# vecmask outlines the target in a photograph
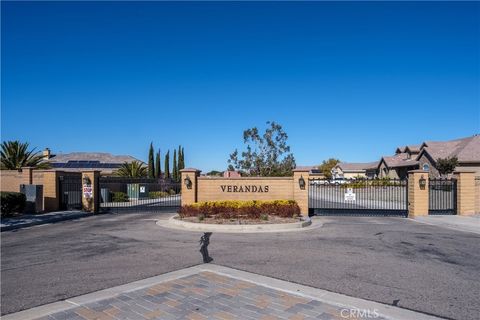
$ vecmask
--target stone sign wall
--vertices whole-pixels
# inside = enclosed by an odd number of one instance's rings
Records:
[[[197,201],[239,200],[293,200],[293,177],[277,178],[267,178],[263,177],[255,178],[226,178],[198,177],[198,192]]]
[[[308,215],[308,187],[299,188],[299,181],[300,177],[308,185],[309,169],[295,169],[292,177],[236,177],[232,178],[216,177],[202,177],[199,170],[190,168],[181,169],[182,177],[182,205],[188,205],[196,202],[209,201],[234,200],[295,200],[300,207],[302,214]]]

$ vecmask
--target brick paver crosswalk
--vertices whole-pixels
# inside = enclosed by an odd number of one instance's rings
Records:
[[[361,314],[350,313],[350,310],[334,306],[314,300],[229,277],[210,272],[201,272],[190,276],[154,285],[148,288],[124,293],[112,298],[98,301],[80,306],[76,308],[52,314],[37,320],[98,320],[189,319],[193,320],[214,319],[293,319],[297,320],[308,319],[363,319]],[[377,316],[376,319],[384,319]]]

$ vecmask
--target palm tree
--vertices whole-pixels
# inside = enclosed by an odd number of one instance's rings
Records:
[[[33,167],[37,169],[48,169],[51,165],[43,159],[45,158],[40,153],[35,151],[35,148],[29,150],[29,143],[23,143],[17,140],[18,141],[4,141],[1,145],[1,170],[21,170],[22,167]]]
[[[147,176],[148,172],[147,168],[143,162],[135,160],[131,162],[127,162],[123,163],[119,169],[115,171],[116,176],[127,177],[138,178]]]

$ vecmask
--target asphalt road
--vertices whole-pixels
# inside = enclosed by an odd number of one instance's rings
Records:
[[[480,313],[480,235],[425,225],[400,218],[378,217],[321,217],[325,227],[301,233],[235,234],[213,234],[210,239],[209,251],[214,263],[367,299],[454,319],[476,319]],[[202,263],[198,242],[202,234],[159,228],[151,219],[167,216],[150,214],[100,215],[99,216],[1,233],[1,276],[2,314],[8,313],[121,284]]]

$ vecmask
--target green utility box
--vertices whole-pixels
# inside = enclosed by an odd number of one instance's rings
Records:
[[[142,184],[139,183],[135,184],[127,184],[127,192],[129,199],[144,199],[148,198],[148,193],[149,195],[147,184]]]

